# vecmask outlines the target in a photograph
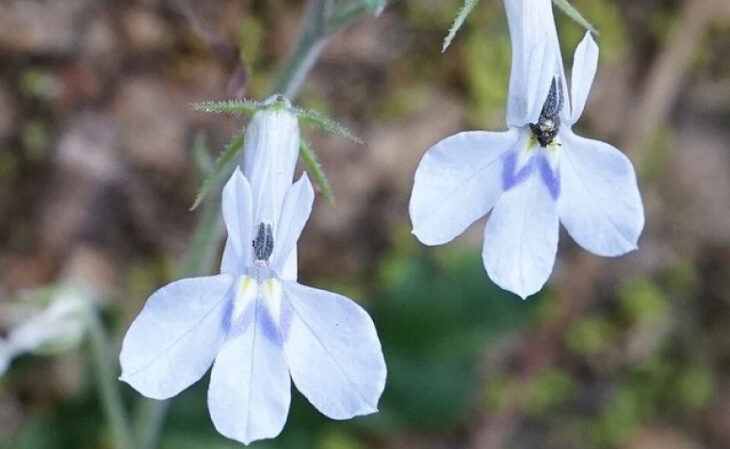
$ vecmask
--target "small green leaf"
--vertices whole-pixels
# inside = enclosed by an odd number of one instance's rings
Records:
[[[225,100],[223,101],[193,103],[192,107],[197,110],[206,112],[219,113],[242,114],[251,115],[265,106],[258,102],[249,100]]]
[[[219,178],[224,175],[229,171],[230,165],[234,160],[236,156],[242,148],[244,143],[244,133],[240,133],[227,145],[217,160],[212,169],[204,180],[196,198],[190,210],[196,209],[208,193],[211,187],[216,184]]]
[[[568,16],[573,20],[591,32],[597,35],[598,33],[594,26],[585,19],[582,15],[575,7],[570,4],[568,0],[553,0],[556,6],[557,6]]]
[[[478,4],[479,0],[465,0],[464,6],[460,10],[454,22],[449,30],[448,34],[444,40],[442,48],[442,52],[445,52],[450,45],[453,39],[458,31],[463,25],[469,15],[477,4]]]
[[[346,138],[359,144],[363,143],[361,139],[356,136],[346,127],[338,123],[326,116],[314,110],[304,110],[295,108],[291,111],[296,114],[301,121],[315,126]]]
[[[330,204],[334,205],[334,198],[333,193],[316,155],[306,142],[302,140],[300,147],[300,155],[306,164],[314,179],[319,189],[321,194]]]

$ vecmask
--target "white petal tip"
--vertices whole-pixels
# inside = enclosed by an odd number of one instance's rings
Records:
[[[637,244],[629,244],[618,248],[611,248],[604,250],[599,251],[591,250],[586,250],[591,253],[601,257],[614,258],[620,257],[628,254],[639,249]]]
[[[367,416],[379,412],[379,410],[377,406],[366,405],[356,410],[344,413],[329,414],[325,413],[324,414],[331,419],[338,420],[347,420],[362,416]]]
[[[417,229],[413,229],[410,234],[414,235],[423,245],[430,246],[437,246],[442,245],[451,241],[451,240],[442,241],[444,239],[438,239],[431,237],[426,233],[422,230]]]
[[[538,291],[532,292],[512,292],[516,295],[522,300],[525,301],[529,299],[531,297],[539,292],[539,289]]]

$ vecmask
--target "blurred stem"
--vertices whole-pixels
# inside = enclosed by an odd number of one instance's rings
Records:
[[[305,20],[295,45],[281,66],[272,87],[271,94],[280,93],[291,99],[295,97],[299,91],[303,82],[329,39],[356,18],[372,9],[365,0],[356,0],[345,2],[338,2],[334,6],[330,0],[312,0],[308,6]]]
[[[294,48],[282,64],[274,83],[271,94],[281,93],[290,98],[295,97],[307,75],[315,63],[328,39],[355,18],[368,10],[367,5],[362,1],[349,2],[334,9],[330,15],[331,0],[312,0],[309,4],[300,35]],[[179,277],[187,277],[204,275],[213,271],[214,258],[218,253],[217,243],[222,239],[224,230],[221,219],[220,195],[210,195],[204,201],[203,211],[195,230],[191,247],[179,269]],[[135,410],[135,421],[136,449],[152,449],[156,448],[164,423],[170,400],[160,401],[142,399]],[[238,163],[232,160],[230,170]]]
[[[128,418],[122,402],[118,386],[116,360],[109,356],[116,352],[112,350],[110,340],[97,312],[92,305],[87,312],[90,344],[93,355],[98,387],[107,421],[111,429],[115,449],[134,449]]]
[[[281,66],[273,84],[272,93],[280,93],[290,99],[294,97],[299,90],[304,80],[318,58],[326,42],[327,37],[326,18],[330,3],[326,0],[312,0],[309,4],[303,25],[294,47]]]

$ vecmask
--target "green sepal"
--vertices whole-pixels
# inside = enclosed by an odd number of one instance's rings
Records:
[[[198,174],[201,179],[205,179],[213,171],[214,163],[208,152],[207,139],[205,133],[201,131],[196,133],[193,142],[193,156],[196,169]]]
[[[214,113],[223,113],[247,115],[251,115],[267,106],[262,103],[250,100],[224,100],[222,101],[211,101],[207,102],[193,103],[192,106],[195,110]]]
[[[197,208],[208,193],[211,187],[215,185],[217,180],[222,176],[228,173],[230,167],[243,146],[245,137],[243,131],[235,136],[233,140],[227,145],[203,181],[200,189],[193,204],[189,210],[193,210]]]
[[[478,4],[479,0],[466,0],[463,6],[458,13],[448,33],[443,42],[442,48],[442,52],[445,52],[450,45],[455,36],[459,30],[463,25],[469,15],[475,7]]]
[[[273,101],[259,102],[248,100],[229,100],[214,102],[193,103],[193,108],[200,111],[216,113],[225,113],[241,115],[252,115],[258,111],[270,108],[283,108],[296,115],[299,120],[305,123],[315,126],[324,130],[344,137],[357,143],[362,144],[362,140],[356,136],[346,127],[338,123],[332,119],[316,111],[301,109],[292,105],[282,96],[275,96]]]
[[[553,0],[553,3],[565,13],[569,17],[576,22],[591,32],[597,35],[598,33],[595,27],[583,17],[583,15],[567,0]]]
[[[315,153],[303,139],[300,145],[300,156],[304,161],[314,180],[321,194],[329,204],[334,205],[335,201],[334,196],[331,188]]]
[[[363,144],[363,141],[353,133],[346,127],[321,113],[313,110],[305,110],[294,107],[290,111],[296,114],[300,121],[348,139],[359,144]]]

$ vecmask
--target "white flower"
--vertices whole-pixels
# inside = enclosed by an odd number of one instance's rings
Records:
[[[492,211],[484,233],[483,260],[488,276],[498,285],[524,298],[540,290],[550,275],[556,256],[560,222],[583,248],[602,256],[617,256],[635,249],[644,224],[643,208],[633,167],[625,155],[609,144],[576,136],[571,129],[582,113],[597,68],[598,48],[588,32],[576,50],[572,72],[570,105],[566,98],[567,88],[550,0],[505,0],[513,49],[512,67],[507,112],[508,132],[469,131],[445,138],[427,151],[416,172],[410,208],[413,232],[423,244],[434,245],[450,242],[476,220]]]
[[[48,305],[41,309],[33,311],[32,315],[20,323],[10,331],[5,339],[0,339],[0,374],[4,373],[14,358],[27,353],[41,353],[54,354],[78,346],[83,339],[87,326],[87,313],[90,306],[90,299],[86,291],[81,288],[68,285],[56,287]]]
[[[310,214],[314,196],[312,185],[305,175],[287,191],[276,216],[262,214],[267,209],[255,201],[254,191],[244,175],[237,169],[223,190],[223,214],[229,236],[227,257],[221,275],[180,280],[163,287],[151,296],[125,337],[121,354],[122,378],[145,396],[160,399],[172,397],[199,379],[213,365],[208,395],[208,405],[213,422],[221,434],[246,444],[258,439],[274,437],[280,433],[286,420],[290,402],[290,379],[318,410],[331,418],[342,419],[375,412],[385,383],[386,369],[380,345],[373,322],[365,311],[346,297],[283,279],[282,271]]]

